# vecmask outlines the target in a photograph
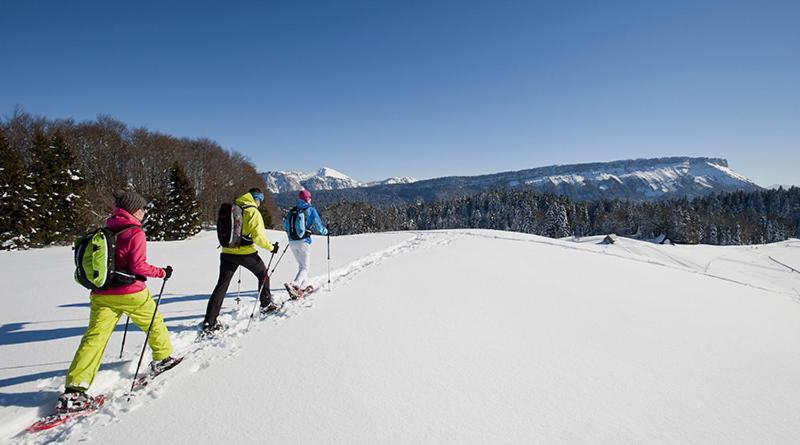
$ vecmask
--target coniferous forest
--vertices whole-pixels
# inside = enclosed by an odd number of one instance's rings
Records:
[[[800,237],[800,188],[728,193],[689,200],[684,199],[649,202],[614,200],[578,202],[559,196],[512,188],[493,190],[458,199],[401,206],[376,207],[363,203],[338,203],[321,210],[334,234],[348,234],[379,231],[481,228],[514,231],[558,238],[570,236],[579,237],[614,233],[623,236],[651,239],[664,235],[675,243],[725,245],[755,244],[781,241],[791,237]]]
[[[215,224],[218,206],[255,186],[264,190],[267,202],[262,208],[268,228],[280,219],[280,214],[255,167],[241,154],[223,149],[219,144],[208,139],[179,138],[142,128],[133,128],[111,117],[101,116],[94,121],[50,120],[16,110],[13,116],[0,120],[0,249],[15,249],[72,243],[76,236],[93,227],[101,226],[113,207],[113,190],[126,188],[137,191],[151,203],[144,225],[150,240],[172,240],[183,239],[198,232],[202,226]]]
[[[0,120],[0,249],[15,249],[71,243],[77,235],[101,225],[113,206],[113,190],[123,188],[135,190],[151,201],[144,226],[151,240],[180,240],[199,232],[203,226],[214,225],[218,206],[255,185],[265,191],[267,202],[262,210],[267,227],[278,227],[281,216],[255,167],[241,154],[226,150],[209,139],[178,138],[142,128],[134,128],[104,115],[93,121],[51,120],[16,111],[12,117]],[[416,204],[375,206],[361,202],[340,202],[320,209],[333,234],[351,234],[381,231],[480,228],[515,231],[557,238],[610,234],[647,239],[665,236],[675,243],[726,245],[769,243],[800,236],[800,188],[727,193],[699,198],[643,202],[620,200],[576,201],[564,197],[517,188],[496,189],[465,197]]]

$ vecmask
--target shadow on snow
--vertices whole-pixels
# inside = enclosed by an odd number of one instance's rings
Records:
[[[15,322],[0,326],[0,346],[9,345],[39,342],[78,336],[82,336],[86,329],[86,326],[81,326],[49,329],[31,330],[22,330],[28,322]],[[197,315],[189,315],[170,317],[165,317],[165,323],[202,318],[203,314]],[[119,332],[123,332],[125,328],[124,317],[121,318],[114,331]],[[169,327],[169,331],[182,331],[181,327]],[[133,329],[134,324],[132,322],[129,330]]]

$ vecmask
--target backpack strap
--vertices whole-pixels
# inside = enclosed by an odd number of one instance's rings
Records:
[[[131,274],[126,271],[120,270],[115,270],[114,275],[130,278],[137,281],[147,281],[147,278],[141,275]],[[130,224],[124,226],[118,230],[114,232],[115,238],[121,234],[131,229],[140,228],[138,229],[143,230],[140,225]],[[116,249],[116,242],[115,244],[115,251]]]
[[[252,238],[251,237],[246,235],[242,232],[241,236],[241,240],[239,244],[240,247],[248,246],[253,244]],[[248,208],[253,208],[257,209],[257,207],[253,205],[244,205],[239,207],[242,209],[242,223],[244,226],[244,210]]]
[[[121,228],[119,230],[112,232],[116,235],[114,236],[117,236],[126,231],[133,228],[140,228],[141,230],[141,226],[132,224],[128,225],[126,225]]]

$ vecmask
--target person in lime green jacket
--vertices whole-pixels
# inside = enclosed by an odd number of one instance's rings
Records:
[[[245,267],[257,277],[262,288],[260,297],[261,313],[268,313],[278,309],[272,300],[267,268],[257,252],[256,245],[274,254],[278,249],[278,243],[271,243],[266,236],[264,221],[258,208],[264,200],[264,195],[259,188],[253,188],[247,193],[236,198],[234,203],[242,208],[242,241],[238,247],[223,248],[220,257],[220,266],[218,282],[210,297],[202,329],[202,335],[210,335],[222,328],[217,320],[223,301],[231,280],[239,266]]]

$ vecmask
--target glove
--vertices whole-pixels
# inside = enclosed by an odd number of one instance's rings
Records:
[[[273,249],[271,251],[273,254],[278,252],[279,248],[279,243],[277,242],[276,241],[273,245]]]
[[[164,280],[168,280],[172,275],[173,271],[173,269],[171,265],[168,265],[167,267],[163,269],[165,273]]]

